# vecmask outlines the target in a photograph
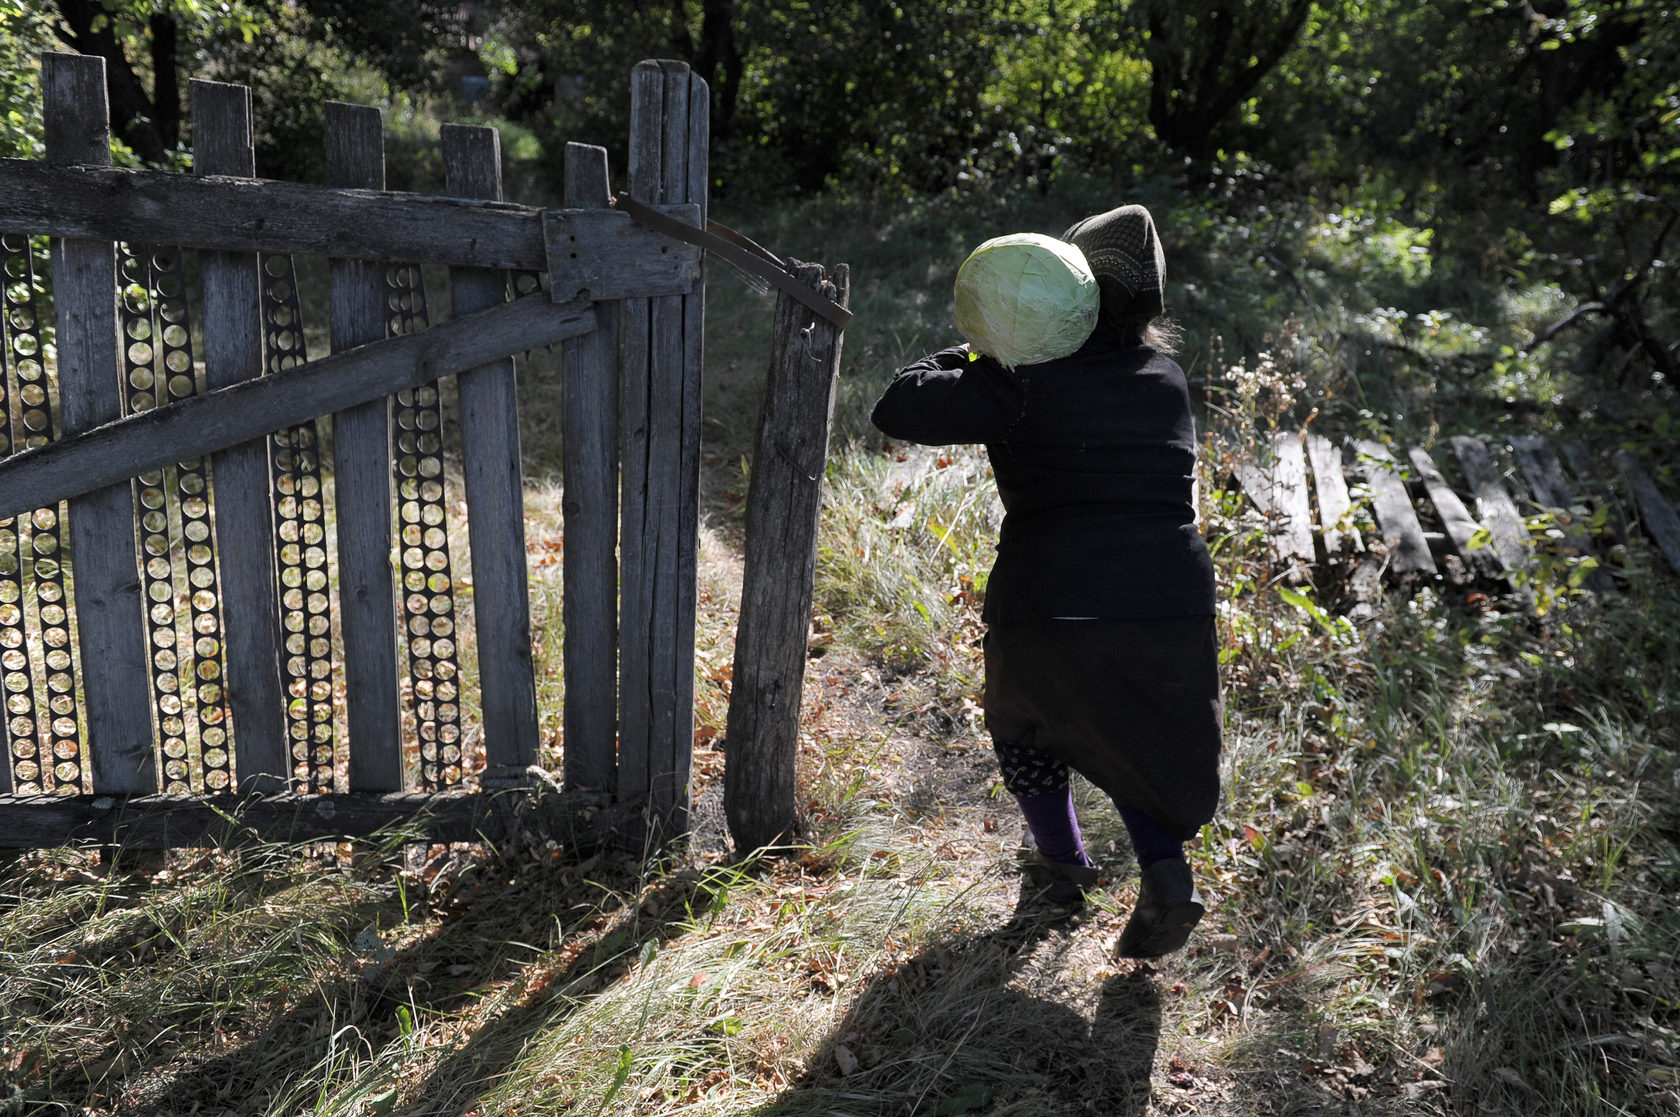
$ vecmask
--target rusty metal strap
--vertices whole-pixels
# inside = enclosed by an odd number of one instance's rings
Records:
[[[853,317],[852,312],[803,283],[790,273],[782,260],[741,234],[709,219],[705,230],[686,224],[631,198],[628,194],[619,193],[614,201],[614,206],[655,231],[715,253],[747,271],[764,278],[808,307],[840,329],[844,329]]]

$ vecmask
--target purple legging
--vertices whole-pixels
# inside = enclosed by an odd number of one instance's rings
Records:
[[[1005,788],[1015,797],[1040,852],[1052,860],[1071,864],[1091,865],[1084,850],[1066,766],[1032,748],[994,741]],[[1116,802],[1116,806],[1131,839],[1140,869],[1161,860],[1184,857],[1182,843],[1167,833],[1142,810]]]

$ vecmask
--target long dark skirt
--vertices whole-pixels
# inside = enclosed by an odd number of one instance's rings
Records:
[[[1034,749],[1080,773],[1120,803],[1142,810],[1172,836],[1188,841],[1213,816],[1218,802],[1223,725],[1213,616],[1143,620],[1048,620],[992,625],[985,637],[985,716],[993,738],[1013,747]]]

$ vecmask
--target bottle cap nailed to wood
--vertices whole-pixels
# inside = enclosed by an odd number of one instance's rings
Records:
[[[959,270],[955,286],[956,326],[975,351],[991,356],[1007,367],[1040,363],[1066,356],[1081,348],[1095,326],[1099,303],[1099,287],[1081,251],[1072,245],[1040,234],[1022,233],[992,238],[975,249]]]

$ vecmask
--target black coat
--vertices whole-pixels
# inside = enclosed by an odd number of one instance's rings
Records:
[[[1100,328],[1079,351],[1067,357],[1011,370],[959,347],[934,353],[900,370],[873,410],[872,422],[890,437],[926,444],[985,443],[1005,510],[997,559],[986,588],[985,620],[994,624],[1055,618],[1144,619],[1211,615],[1215,604],[1213,566],[1196,524],[1193,496],[1196,440],[1185,378],[1177,363],[1157,350]]]

